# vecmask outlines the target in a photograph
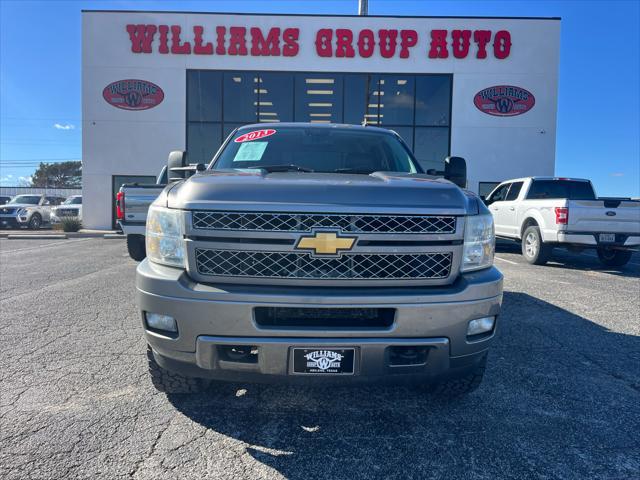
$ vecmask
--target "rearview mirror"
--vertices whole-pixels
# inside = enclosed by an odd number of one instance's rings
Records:
[[[450,156],[445,158],[445,163],[444,178],[455,184],[461,188],[466,188],[467,180],[467,168],[465,159],[461,157]]]
[[[186,161],[186,151],[172,151],[169,155],[167,163],[167,167],[168,173],[167,175],[169,183],[181,180],[185,178],[185,171],[181,170],[184,166]]]

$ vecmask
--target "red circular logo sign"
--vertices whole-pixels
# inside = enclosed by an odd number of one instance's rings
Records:
[[[498,116],[514,116],[522,114],[532,109],[535,103],[535,98],[533,94],[526,89],[514,86],[503,85],[486,88],[477,93],[474,98],[474,104],[480,111],[489,115]]]
[[[265,137],[270,136],[276,133],[276,129],[264,129],[262,130],[258,130],[249,132],[245,134],[241,135],[234,140],[234,142],[239,143],[256,140]]]
[[[106,86],[103,91],[103,97],[107,103],[118,108],[128,110],[144,110],[152,108],[156,106],[162,102],[164,98],[164,91],[157,85],[148,81],[133,79],[127,79],[114,82]]]

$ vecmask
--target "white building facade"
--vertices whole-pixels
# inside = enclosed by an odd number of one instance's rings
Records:
[[[369,124],[390,128],[400,134],[424,168],[440,169],[447,154],[465,157],[468,165],[468,188],[484,195],[501,180],[528,175],[554,175],[560,19],[518,18],[323,16],[102,11],[84,11],[83,15],[82,92],[83,128],[83,218],[86,228],[112,228],[114,195],[122,183],[133,181],[153,182],[172,150],[187,150],[189,163],[208,162],[227,135],[235,128],[247,123],[300,121]]]

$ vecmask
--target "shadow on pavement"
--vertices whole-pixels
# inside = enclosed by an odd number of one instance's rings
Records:
[[[427,396],[416,388],[383,386],[320,388],[256,385],[216,384],[208,393],[196,396],[168,396],[169,401],[185,416],[209,429],[240,442],[254,459],[290,479],[331,478],[594,478],[638,478],[640,438],[640,337],[616,333],[553,305],[522,293],[504,292],[504,308],[484,382],[476,393],[450,404]]]
[[[629,277],[640,277],[640,253],[635,252],[631,260],[627,265],[620,267],[609,267],[602,264],[597,257],[595,250],[586,250],[582,253],[574,253],[569,251],[564,248],[555,248],[551,258],[547,264],[536,268],[559,268],[575,270],[589,271],[593,270],[618,276]],[[501,253],[521,255],[520,243],[506,240],[499,240],[496,244],[496,253]],[[524,264],[527,262],[521,257],[518,261]]]

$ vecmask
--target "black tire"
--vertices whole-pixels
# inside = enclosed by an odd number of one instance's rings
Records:
[[[538,226],[533,225],[526,228],[521,241],[522,255],[528,263],[538,265],[544,265],[549,259],[552,253],[553,247],[544,243]]]
[[[476,365],[472,371],[461,377],[443,381],[432,386],[431,393],[438,397],[445,398],[455,398],[469,394],[478,389],[482,382],[486,368],[487,358],[487,354],[485,354],[481,361]]]
[[[126,236],[126,241],[128,252],[131,258],[138,262],[143,260],[146,258],[146,254],[145,237],[142,235],[135,234]]]
[[[28,223],[28,228],[32,230],[37,230],[41,227],[42,223],[42,218],[40,214],[36,213],[34,213],[31,217]]]
[[[599,259],[601,263],[607,266],[617,267],[626,265],[632,257],[632,252],[629,250],[616,250],[608,248],[601,247],[597,249],[597,254]]]
[[[158,391],[170,394],[189,394],[202,392],[209,385],[206,380],[198,378],[185,376],[163,369],[156,361],[153,355],[152,349],[148,346],[147,350],[148,368],[151,379],[153,385]]]

